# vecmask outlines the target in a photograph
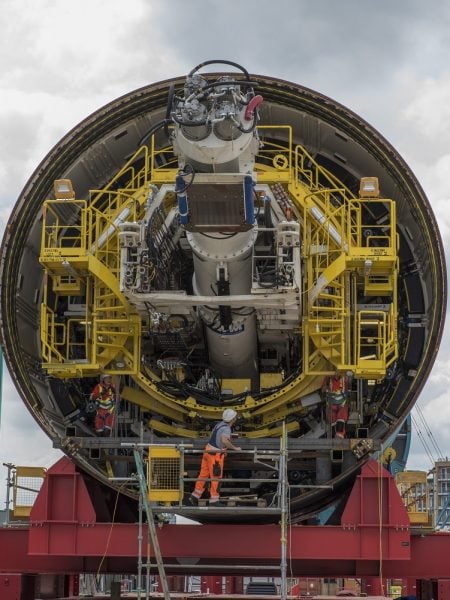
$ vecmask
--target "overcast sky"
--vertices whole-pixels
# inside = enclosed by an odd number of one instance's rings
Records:
[[[249,72],[291,80],[334,98],[365,118],[395,146],[421,182],[436,213],[446,248],[450,241],[450,3],[441,2],[431,5],[421,0],[245,0],[59,0],[1,0],[0,19],[0,219],[6,223],[20,191],[38,163],[68,130],[102,105],[134,89],[159,80],[186,74],[194,65],[209,59],[228,59],[242,64]],[[7,373],[4,374],[0,445],[0,463],[51,465],[58,455],[20,401]],[[447,331],[436,363],[419,402],[441,454],[450,456],[450,341]],[[429,469],[432,463],[415,434],[408,468]],[[3,469],[0,481],[7,475]]]

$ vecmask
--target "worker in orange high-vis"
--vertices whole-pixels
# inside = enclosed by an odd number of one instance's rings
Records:
[[[336,370],[332,376],[325,377],[322,383],[322,394],[324,395],[327,405],[328,418],[331,425],[332,437],[345,438],[346,434],[346,426],[349,416],[349,409],[348,405],[350,382],[349,377]]]
[[[114,423],[116,404],[116,391],[111,375],[105,374],[100,375],[100,381],[91,392],[90,399],[91,401],[95,402],[96,409],[95,426],[96,433],[100,436],[110,436]]]
[[[210,499],[209,504],[216,507],[224,505],[220,503],[219,488],[219,484],[223,475],[224,461],[227,450],[241,451],[241,448],[234,445],[231,441],[232,428],[236,421],[238,416],[235,410],[228,408],[223,411],[222,420],[215,425],[202,457],[200,472],[194,490],[188,499],[188,503],[192,505],[197,505],[205,490],[206,483],[205,479],[210,479]]]

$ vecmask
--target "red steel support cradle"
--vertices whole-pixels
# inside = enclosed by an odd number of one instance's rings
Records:
[[[339,526],[313,526],[293,525],[288,532],[289,546],[288,550],[289,570],[293,577],[373,577],[427,579],[443,579],[450,576],[450,534],[442,533],[411,537],[408,516],[391,475],[372,460],[362,470],[350,495]],[[98,522],[84,479],[67,458],[63,458],[50,469],[33,508],[29,526],[0,529],[0,573],[53,573],[74,574],[82,572],[96,572],[101,564],[101,572],[118,573],[136,573],[138,528],[136,523],[108,523]],[[280,529],[278,525],[164,525],[158,532],[160,547],[167,574],[200,574],[206,577],[218,574],[247,575],[278,575],[280,559]],[[217,545],[210,540],[221,540]],[[213,577],[209,582],[215,587]]]

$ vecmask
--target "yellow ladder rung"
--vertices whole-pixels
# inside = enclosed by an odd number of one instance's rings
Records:
[[[380,326],[384,326],[384,325],[383,321],[377,320],[372,320],[370,321],[360,321],[360,325],[361,327],[374,326],[378,327]]]

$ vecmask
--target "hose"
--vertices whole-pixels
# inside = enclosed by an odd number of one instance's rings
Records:
[[[200,69],[206,66],[213,64],[224,64],[228,65],[233,66],[241,71],[245,74],[247,80],[249,80],[249,74],[247,70],[240,65],[234,62],[226,60],[220,60],[212,59],[199,64],[195,67],[188,73],[188,77],[190,77],[196,72]]]
[[[253,114],[253,118],[252,125],[247,129],[246,129],[241,125],[238,126],[238,130],[242,133],[246,134],[247,133],[251,133],[256,128],[257,120],[257,114],[256,110]]]
[[[196,173],[194,167],[190,163],[186,163],[183,169],[178,172],[178,176],[182,178],[187,175],[192,175],[189,181],[185,183],[184,187],[181,189],[175,189],[175,193],[178,195],[184,194],[194,181]]]
[[[165,119],[164,128],[165,133],[168,139],[170,136],[170,134],[168,126],[170,122],[173,103],[174,98],[175,94],[175,88],[174,84],[171,84],[169,88]]]
[[[142,137],[138,143],[138,147],[142,146],[150,137],[160,129],[165,126],[166,126],[166,119],[163,119],[151,127],[147,133]]]

